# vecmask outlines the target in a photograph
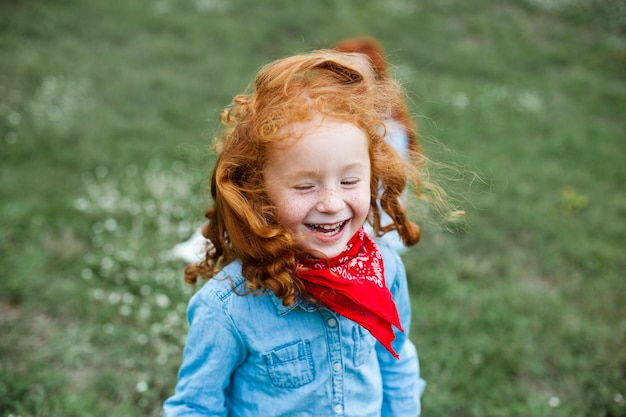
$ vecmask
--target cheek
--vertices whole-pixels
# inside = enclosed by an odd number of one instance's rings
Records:
[[[292,214],[298,209],[298,200],[290,197],[289,193],[279,187],[268,187],[268,196],[271,203],[275,207],[278,222],[286,227],[291,221]]]
[[[286,199],[282,199],[276,206],[278,213],[279,222],[284,226],[288,227],[288,228],[301,223],[308,212],[308,208],[307,202],[300,198],[288,198]]]
[[[370,200],[371,200],[370,196],[369,189],[360,192],[351,197],[351,203],[353,210],[358,212],[361,216],[366,217],[369,212],[370,206]]]

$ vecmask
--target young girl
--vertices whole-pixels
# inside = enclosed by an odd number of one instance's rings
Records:
[[[213,244],[202,263],[186,267],[186,282],[195,283],[198,274],[209,281],[191,298],[188,311],[190,328],[175,393],[164,404],[165,416],[419,416],[420,398],[425,384],[420,377],[417,352],[409,337],[411,311],[404,268],[398,254],[386,243],[377,244],[363,229],[367,222],[375,239],[395,230],[407,246],[419,241],[419,227],[407,219],[401,198],[409,176],[419,194],[426,183],[420,180],[418,171],[384,140],[387,120],[403,98],[391,79],[377,77],[368,60],[359,54],[319,51],[276,61],[260,70],[248,95],[238,95],[221,116],[228,129],[215,144],[218,159],[210,182],[214,206],[207,211],[208,222],[202,233]],[[381,227],[381,208],[393,221]]]

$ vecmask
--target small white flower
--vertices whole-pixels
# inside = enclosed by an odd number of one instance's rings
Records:
[[[122,305],[119,309],[119,313],[121,316],[128,317],[132,313],[132,309],[130,306],[126,305]]]
[[[543,107],[543,100],[537,92],[525,90],[519,93],[517,98],[519,103],[524,109],[535,112],[540,111]]]
[[[122,302],[125,304],[133,304],[135,299],[134,295],[128,292],[125,292],[122,296]]]
[[[155,301],[157,305],[158,306],[162,308],[168,308],[170,304],[170,300],[168,296],[164,294],[157,294],[155,297]]]
[[[88,209],[90,205],[90,204],[86,198],[82,197],[75,199],[74,206],[75,208],[80,211],[84,211]]]
[[[111,258],[107,256],[103,258],[101,262],[101,265],[103,269],[108,270],[114,267],[115,263],[115,261]]]
[[[151,329],[152,333],[157,334],[158,334],[162,333],[163,329],[163,325],[160,323],[153,323],[151,327]]]
[[[139,310],[138,313],[138,315],[139,319],[143,320],[147,320],[151,315],[151,311],[149,306],[147,305],[142,305]]]
[[[86,280],[89,280],[93,278],[94,276],[94,272],[89,268],[84,268],[81,272],[81,277]]]
[[[121,296],[119,293],[115,292],[111,292],[108,297],[108,302],[111,304],[119,304],[121,300]]]
[[[97,288],[93,290],[91,294],[91,297],[96,300],[100,300],[104,299],[105,295],[104,290],[100,288]]]
[[[117,221],[113,218],[108,218],[104,223],[104,227],[107,231],[112,232],[113,232],[117,229],[118,225]]]
[[[147,382],[142,380],[137,383],[135,388],[137,392],[142,393],[146,392],[147,391],[149,387]]]
[[[549,406],[555,408],[553,407],[558,407],[560,404],[560,400],[558,397],[554,396],[553,396],[549,398],[548,403]]]

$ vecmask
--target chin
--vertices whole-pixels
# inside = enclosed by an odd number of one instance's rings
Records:
[[[331,251],[326,250],[324,251],[319,250],[324,254],[324,256],[327,258],[331,259],[339,255],[345,247],[345,246],[340,249]]]
[[[342,238],[342,242],[335,245],[323,246],[314,246],[309,248],[316,252],[323,254],[323,257],[329,258],[333,258],[339,255],[346,247],[348,243],[349,239],[346,239],[344,242]]]

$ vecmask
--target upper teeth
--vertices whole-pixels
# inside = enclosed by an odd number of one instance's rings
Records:
[[[318,228],[326,230],[332,230],[337,228],[341,226],[343,222],[338,222],[340,223],[333,224],[327,225],[329,224],[312,224],[310,225],[311,227]]]

